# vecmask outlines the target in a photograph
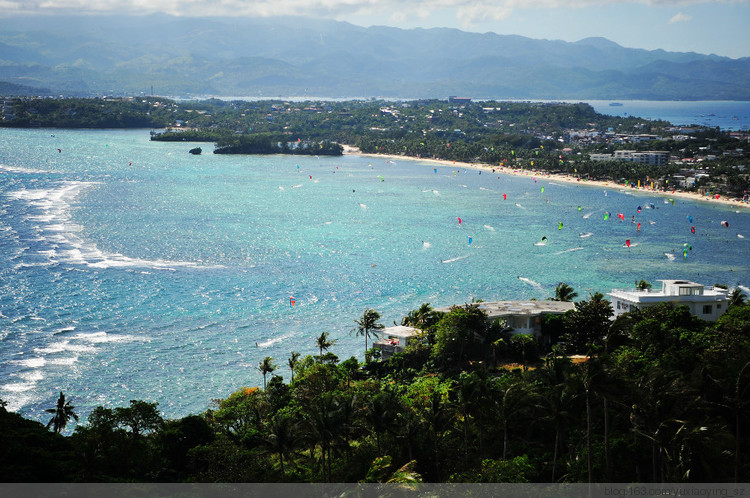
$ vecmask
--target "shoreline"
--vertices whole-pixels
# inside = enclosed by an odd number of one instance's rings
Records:
[[[744,203],[739,199],[732,199],[724,197],[714,198],[694,192],[653,190],[645,187],[636,188],[608,181],[581,179],[567,174],[553,173],[542,171],[514,169],[506,167],[485,165],[477,163],[456,162],[449,160],[416,157],[391,154],[379,154],[363,153],[356,147],[344,145],[343,155],[356,155],[364,157],[382,158],[386,160],[404,160],[428,163],[445,167],[455,167],[487,171],[512,176],[536,178],[584,186],[606,189],[624,189],[658,197],[675,198],[713,204],[719,204],[728,207],[750,209],[750,204]]]

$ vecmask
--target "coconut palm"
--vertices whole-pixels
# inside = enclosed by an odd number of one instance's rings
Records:
[[[416,460],[411,460],[393,473],[390,479],[385,483],[392,484],[415,484],[423,482],[422,480],[422,476],[416,472],[416,468],[417,464]]]
[[[56,406],[57,407],[44,410],[47,412],[54,414],[52,418],[47,425],[48,429],[51,425],[54,432],[59,434],[64,430],[68,423],[70,418],[72,418],[78,422],[78,415],[73,411],[75,407],[70,405],[70,401],[66,401],[65,395],[61,391]]]
[[[729,296],[729,307],[738,306],[745,304],[746,298],[741,288],[738,287],[733,289]]]
[[[510,379],[497,382],[493,387],[494,391],[493,395],[493,399],[495,415],[500,424],[503,435],[502,454],[502,460],[507,459],[511,423],[524,415],[532,405],[536,403],[538,396],[534,389],[534,385],[528,383],[521,379]]]
[[[294,380],[294,372],[299,360],[300,354],[299,352],[293,351],[290,356],[288,360],[288,365],[291,371],[291,382],[295,381]]]
[[[378,322],[380,315],[376,310],[367,308],[364,312],[362,316],[359,320],[354,320],[357,326],[353,331],[359,336],[365,336],[365,351],[368,351],[368,337],[376,337],[376,331],[384,329],[384,325]]]
[[[418,309],[410,311],[407,316],[402,319],[401,325],[414,327],[423,330],[435,323],[439,314],[435,312],[429,303],[423,303]]]
[[[556,301],[569,302],[574,300],[578,295],[571,286],[564,282],[560,282],[557,286],[555,290],[555,297],[550,300]]]
[[[739,370],[737,374],[724,381],[726,383],[723,389],[719,380],[709,377],[715,384],[719,391],[725,391],[722,402],[710,402],[712,404],[728,410],[734,417],[735,434],[734,463],[734,482],[738,482],[740,474],[742,449],[741,446],[741,431],[743,420],[747,415],[750,402],[748,395],[750,391],[750,380],[743,380],[747,377],[746,373],[750,373],[750,362],[746,362]]]
[[[382,456],[381,450],[380,437],[382,433],[388,431],[392,426],[398,411],[398,400],[392,392],[388,391],[382,391],[369,398],[364,409],[364,417],[367,423],[372,429],[376,437],[377,455]]]
[[[320,336],[316,340],[317,345],[320,351],[320,356],[322,356],[324,351],[326,351],[337,342],[335,339],[329,339],[330,335],[329,332],[322,332]]]
[[[324,481],[331,482],[331,469],[332,447],[341,435],[341,403],[339,397],[330,392],[325,392],[310,402],[303,404],[304,424],[308,440],[314,445],[319,445],[321,450],[321,459]],[[311,447],[311,457],[313,452]]]
[[[514,334],[510,339],[511,344],[515,347],[515,349],[521,352],[522,359],[523,371],[527,371],[527,352],[535,350],[537,342],[533,335],[527,334]]]
[[[276,369],[276,365],[273,364],[273,357],[266,357],[259,363],[258,370],[263,374],[264,384],[264,390],[266,387],[266,377],[268,373],[272,373]]]
[[[279,412],[271,419],[266,428],[266,433],[262,440],[262,443],[268,453],[274,453],[278,455],[280,464],[280,468],[282,479],[285,475],[285,457],[289,457],[294,454],[298,439],[297,432],[298,426],[293,416],[283,412]]]
[[[636,281],[635,284],[635,288],[642,291],[646,291],[651,289],[652,287],[651,283],[645,280],[641,279],[640,281]]]

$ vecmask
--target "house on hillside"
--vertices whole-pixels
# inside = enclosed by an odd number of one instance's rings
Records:
[[[406,326],[395,326],[391,327],[387,327],[380,332],[381,338],[373,343],[373,347],[379,349],[383,360],[387,359],[394,354],[404,351],[411,341],[415,339],[417,335],[421,334],[421,331],[415,328]]]
[[[483,302],[478,304],[479,309],[484,310],[489,320],[494,321],[501,318],[507,326],[512,328],[512,334],[530,334],[540,338],[542,333],[543,318],[547,315],[562,315],[568,311],[573,310],[575,306],[573,302],[551,301],[500,301],[496,302]],[[436,311],[449,312],[451,308],[437,308]]]
[[[502,319],[507,325],[513,329],[512,334],[529,334],[540,338],[544,315],[561,315],[575,308],[574,302],[552,301],[500,301],[494,302],[480,303],[479,308],[485,311],[491,321]]]
[[[713,287],[706,288],[701,284],[683,280],[661,280],[662,286],[661,290],[618,289],[612,290],[609,294],[614,312],[616,317],[635,308],[641,309],[663,303],[670,303],[675,306],[686,305],[692,314],[702,319],[715,322],[728,308],[728,291],[724,289]]]

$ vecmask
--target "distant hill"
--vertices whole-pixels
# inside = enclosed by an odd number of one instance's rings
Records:
[[[33,87],[0,81],[0,96],[46,96],[51,94],[50,90],[46,88],[41,88]]]
[[[151,93],[163,95],[279,96],[443,98],[449,95],[504,99],[705,99],[750,100],[750,58],[734,59],[713,55],[629,49],[603,38],[588,38],[574,43],[532,39],[514,35],[480,34],[442,28],[405,30],[387,27],[364,28],[341,22],[290,17],[257,19],[237,18],[181,18],[157,14],[146,16],[73,16],[0,18],[0,81],[49,88],[58,93],[87,94]]]

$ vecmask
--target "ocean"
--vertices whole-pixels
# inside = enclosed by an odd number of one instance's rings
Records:
[[[0,395],[10,409],[44,423],[61,390],[84,418],[95,406],[125,406],[131,398],[156,402],[168,418],[200,413],[241,387],[263,384],[257,365],[266,356],[274,357],[278,374],[289,380],[287,361],[291,351],[316,355],[315,338],[325,331],[338,341],[331,350],[342,359],[364,356],[364,340],[350,333],[366,308],[375,308],[389,326],[426,301],[437,307],[482,300],[547,299],[559,282],[568,282],[582,296],[630,286],[637,280],[688,279],[707,284],[750,285],[750,212],[727,206],[646,195],[618,186],[601,188],[410,161],[358,156],[329,157],[190,155],[187,151],[196,144],[150,142],[148,130],[96,130],[1,129],[0,137]]]
[[[673,124],[682,126],[697,125],[712,127],[718,127],[723,130],[750,130],[750,102],[742,101],[656,101],[634,100],[608,101],[595,100],[587,101],[598,113],[616,116],[635,116],[655,120],[666,120]],[[621,105],[612,107],[612,103]]]

